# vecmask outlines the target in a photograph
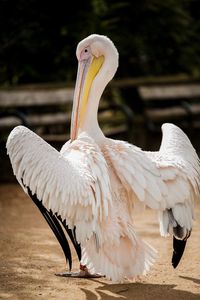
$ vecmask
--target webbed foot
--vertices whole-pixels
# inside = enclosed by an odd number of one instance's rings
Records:
[[[97,278],[104,277],[103,275],[96,273],[90,273],[86,266],[80,265],[80,271],[78,272],[63,272],[57,273],[54,275],[63,277],[80,278]]]

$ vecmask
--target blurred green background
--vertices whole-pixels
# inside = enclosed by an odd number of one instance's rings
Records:
[[[123,1],[116,0],[60,1],[18,0],[14,1],[8,0],[0,0],[0,85],[5,86],[30,83],[53,82],[63,82],[75,80],[75,76],[77,63],[75,53],[77,43],[83,38],[92,33],[105,34],[113,40],[120,53],[120,67],[115,77],[129,77],[170,75],[183,73],[200,76],[200,15],[199,4],[197,0],[167,0],[163,1],[157,0]]]

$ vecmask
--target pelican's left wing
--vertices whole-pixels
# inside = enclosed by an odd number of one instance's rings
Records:
[[[33,195],[36,194],[37,198],[42,201],[45,207],[60,216],[71,229],[76,225],[77,242],[82,242],[89,238],[95,231],[98,220],[108,215],[108,204],[111,199],[110,194],[110,185],[108,181],[107,168],[105,161],[98,148],[92,141],[82,138],[67,145],[66,150],[61,153],[52,147],[36,134],[23,126],[18,126],[12,130],[8,138],[7,145],[7,149],[12,165],[15,176],[26,192],[28,187]]]
[[[166,125],[162,127],[164,135],[161,150],[157,152],[146,152],[135,146],[122,141],[109,140],[104,150],[107,156],[110,160],[118,178],[127,191],[129,196],[132,195],[133,200],[143,203],[153,209],[164,211],[167,209],[173,209],[174,211],[179,210],[182,204],[192,208],[193,200],[199,199],[200,179],[200,166],[198,157],[194,149],[185,134],[177,127],[172,127]],[[179,144],[177,148],[173,147],[173,153],[169,146],[162,150],[164,147],[164,143],[167,139],[166,134],[171,135],[169,138],[169,142],[165,143],[170,145],[171,140]],[[179,141],[181,133],[183,142],[181,145]],[[180,219],[180,224],[184,223]]]

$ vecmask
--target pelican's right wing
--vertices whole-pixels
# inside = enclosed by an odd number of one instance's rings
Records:
[[[35,193],[39,201],[40,199],[47,209],[51,209],[53,213],[57,213],[72,228],[76,225],[77,242],[82,242],[91,237],[96,228],[97,221],[108,215],[108,204],[111,199],[110,194],[110,184],[106,175],[107,171],[107,166],[103,157],[95,144],[83,139],[77,140],[67,146],[68,151],[66,151],[62,154],[47,143],[44,140],[24,126],[18,126],[13,129],[8,138],[7,145],[7,149],[12,165],[15,176],[26,192],[28,186],[34,196]]]

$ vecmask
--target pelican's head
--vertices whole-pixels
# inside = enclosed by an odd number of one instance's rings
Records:
[[[95,97],[96,97],[95,101],[98,101],[104,89],[107,84],[114,76],[118,66],[118,52],[112,41],[107,37],[102,35],[92,34],[80,42],[77,47],[76,54],[78,61],[78,69],[76,82],[74,95],[72,116],[71,123],[71,142],[77,138],[79,128],[83,122],[86,113],[86,109],[88,105],[92,105],[88,101],[94,101],[91,96],[92,93],[96,93]]]

